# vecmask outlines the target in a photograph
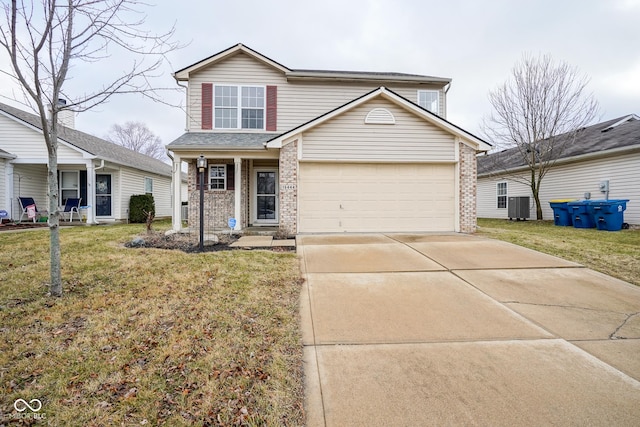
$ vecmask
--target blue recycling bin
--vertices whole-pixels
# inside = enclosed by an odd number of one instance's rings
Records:
[[[568,210],[573,222],[573,226],[576,228],[595,228],[595,223],[592,215],[589,209],[590,201],[588,200],[583,200],[581,201],[568,202],[567,205]]]
[[[572,216],[567,206],[568,202],[572,202],[576,199],[558,199],[554,200],[550,200],[550,206],[553,210],[554,214],[554,225],[559,226],[572,226],[573,224]]]
[[[624,212],[626,209],[626,205],[629,200],[625,199],[612,199],[610,200],[592,200],[589,205],[589,210],[593,218],[595,224],[598,230],[615,231],[621,230],[624,222]]]

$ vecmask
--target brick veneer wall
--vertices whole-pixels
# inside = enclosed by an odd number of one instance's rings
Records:
[[[292,236],[297,233],[297,187],[298,169],[297,148],[298,142],[297,140],[284,146],[280,149],[279,170],[279,185],[280,189],[279,208],[279,213],[280,229],[287,235]]]
[[[234,217],[234,212],[235,198],[233,190],[209,190],[205,188],[204,201],[204,225],[205,231],[223,230],[228,228],[227,222],[229,217]],[[199,190],[197,187],[197,170],[195,160],[188,164],[188,188],[189,200],[188,225],[191,230],[199,231]],[[233,164],[233,160],[225,160],[207,159],[209,165],[214,164]],[[205,182],[208,181],[208,174],[205,170]],[[243,184],[247,180],[243,179]]]
[[[460,192],[459,197],[460,209],[460,232],[465,233],[475,233],[477,224],[476,215],[476,202],[477,180],[477,163],[475,150],[462,143],[459,143],[460,151],[460,161],[459,165],[460,177]]]

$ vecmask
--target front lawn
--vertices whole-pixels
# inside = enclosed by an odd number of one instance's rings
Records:
[[[111,425],[303,425],[302,348],[298,322],[299,272],[295,254],[263,251],[229,251],[189,254],[175,250],[126,248],[122,245],[145,228],[141,224],[61,229],[64,297],[58,299],[47,297],[48,263],[48,230],[0,234],[0,424],[9,424],[19,415],[13,407],[16,399],[40,399],[43,407],[38,413],[52,425],[106,426]]]
[[[478,219],[478,234],[510,242],[579,263],[587,267],[640,286],[640,229],[621,230],[613,232],[579,228],[554,226],[552,221],[513,221],[498,219]]]

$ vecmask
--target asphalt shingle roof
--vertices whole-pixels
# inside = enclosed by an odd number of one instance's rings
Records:
[[[170,149],[177,148],[207,148],[211,149],[215,148],[252,149],[263,149],[266,142],[280,135],[277,133],[229,133],[195,132],[190,132],[184,134],[166,146]]]
[[[171,166],[161,161],[129,149],[83,132],[63,126],[59,126],[59,133],[58,138],[80,149],[107,161],[161,175],[168,176],[172,176],[172,170]],[[0,110],[38,129],[42,130],[39,116],[21,110],[2,103],[0,103]]]
[[[557,156],[557,159],[565,159],[581,155],[622,148],[636,146],[640,147],[640,120],[631,119],[611,128],[611,126],[619,122],[628,115],[586,127],[578,131],[575,141],[566,147],[561,155]],[[524,159],[517,148],[511,148],[500,152],[478,157],[478,175],[504,170],[516,169],[525,165]]]

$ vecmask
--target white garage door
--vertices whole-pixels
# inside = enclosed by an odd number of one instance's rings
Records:
[[[455,165],[424,164],[345,164],[301,163],[299,174],[299,232],[388,232],[455,231]]]

